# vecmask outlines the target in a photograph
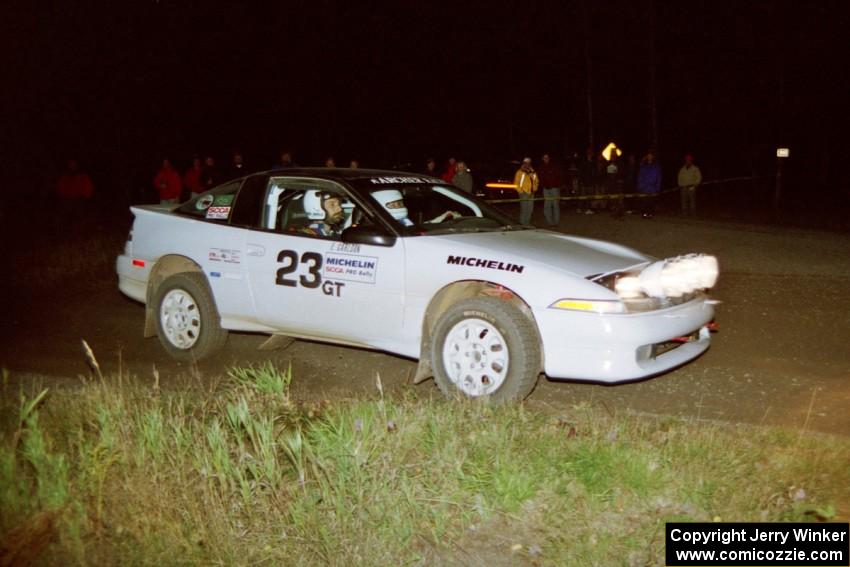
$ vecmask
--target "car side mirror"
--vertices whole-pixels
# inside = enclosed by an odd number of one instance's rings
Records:
[[[341,238],[344,243],[374,245],[378,246],[391,247],[395,245],[397,237],[386,232],[378,228],[367,226],[352,226],[342,232]]]

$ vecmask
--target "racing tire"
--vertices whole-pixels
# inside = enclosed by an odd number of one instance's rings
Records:
[[[488,297],[477,297],[459,301],[444,312],[437,322],[432,334],[431,359],[436,384],[446,397],[482,398],[494,404],[516,403],[525,399],[535,387],[541,370],[541,344],[535,325],[516,305],[500,299]]]
[[[220,318],[211,292],[203,273],[187,272],[173,275],[165,279],[157,289],[154,298],[157,333],[160,341],[170,356],[181,361],[198,361],[217,353],[226,343],[228,332],[220,327]]]

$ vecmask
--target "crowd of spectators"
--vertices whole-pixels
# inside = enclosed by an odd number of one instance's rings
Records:
[[[618,148],[610,147],[600,153],[588,148],[582,160],[574,159],[562,164],[553,159],[550,153],[544,153],[537,164],[529,157],[524,158],[515,173],[513,183],[517,193],[521,223],[530,224],[535,202],[543,200],[543,212],[547,226],[559,226],[563,201],[577,201],[576,212],[590,215],[607,211],[617,219],[626,213],[639,213],[645,218],[652,218],[655,212],[656,197],[661,193],[662,175],[655,151],[647,151],[640,160],[632,153],[624,156]],[[299,167],[291,150],[283,149],[275,162],[268,168],[250,168],[240,150],[232,152],[226,165],[220,168],[213,155],[195,156],[185,171],[180,172],[169,158],[163,159],[152,179],[153,188],[161,204],[174,204],[193,197],[226,181],[238,178],[258,169],[282,170]],[[56,195],[65,207],[77,206],[91,199],[95,189],[88,175],[74,159],[68,161],[56,184]],[[473,174],[466,161],[450,156],[441,169],[434,158],[426,159],[423,168],[418,173],[445,181],[470,194],[477,191]],[[677,179],[681,197],[681,210],[683,215],[695,215],[697,190],[703,179],[692,154],[685,157]],[[337,167],[334,156],[326,156],[320,165],[331,168]],[[357,159],[350,159],[347,168],[356,169],[361,166]],[[647,195],[639,199],[625,199],[622,195]]]

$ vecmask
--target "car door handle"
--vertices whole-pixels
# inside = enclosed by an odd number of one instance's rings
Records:
[[[265,247],[261,245],[248,243],[247,246],[248,250],[247,251],[247,255],[250,256],[261,257],[265,255]]]

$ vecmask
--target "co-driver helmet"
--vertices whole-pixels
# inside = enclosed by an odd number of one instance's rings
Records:
[[[393,189],[374,191],[371,196],[395,219],[401,221],[408,217],[408,211],[404,203],[403,196],[399,190]]]

